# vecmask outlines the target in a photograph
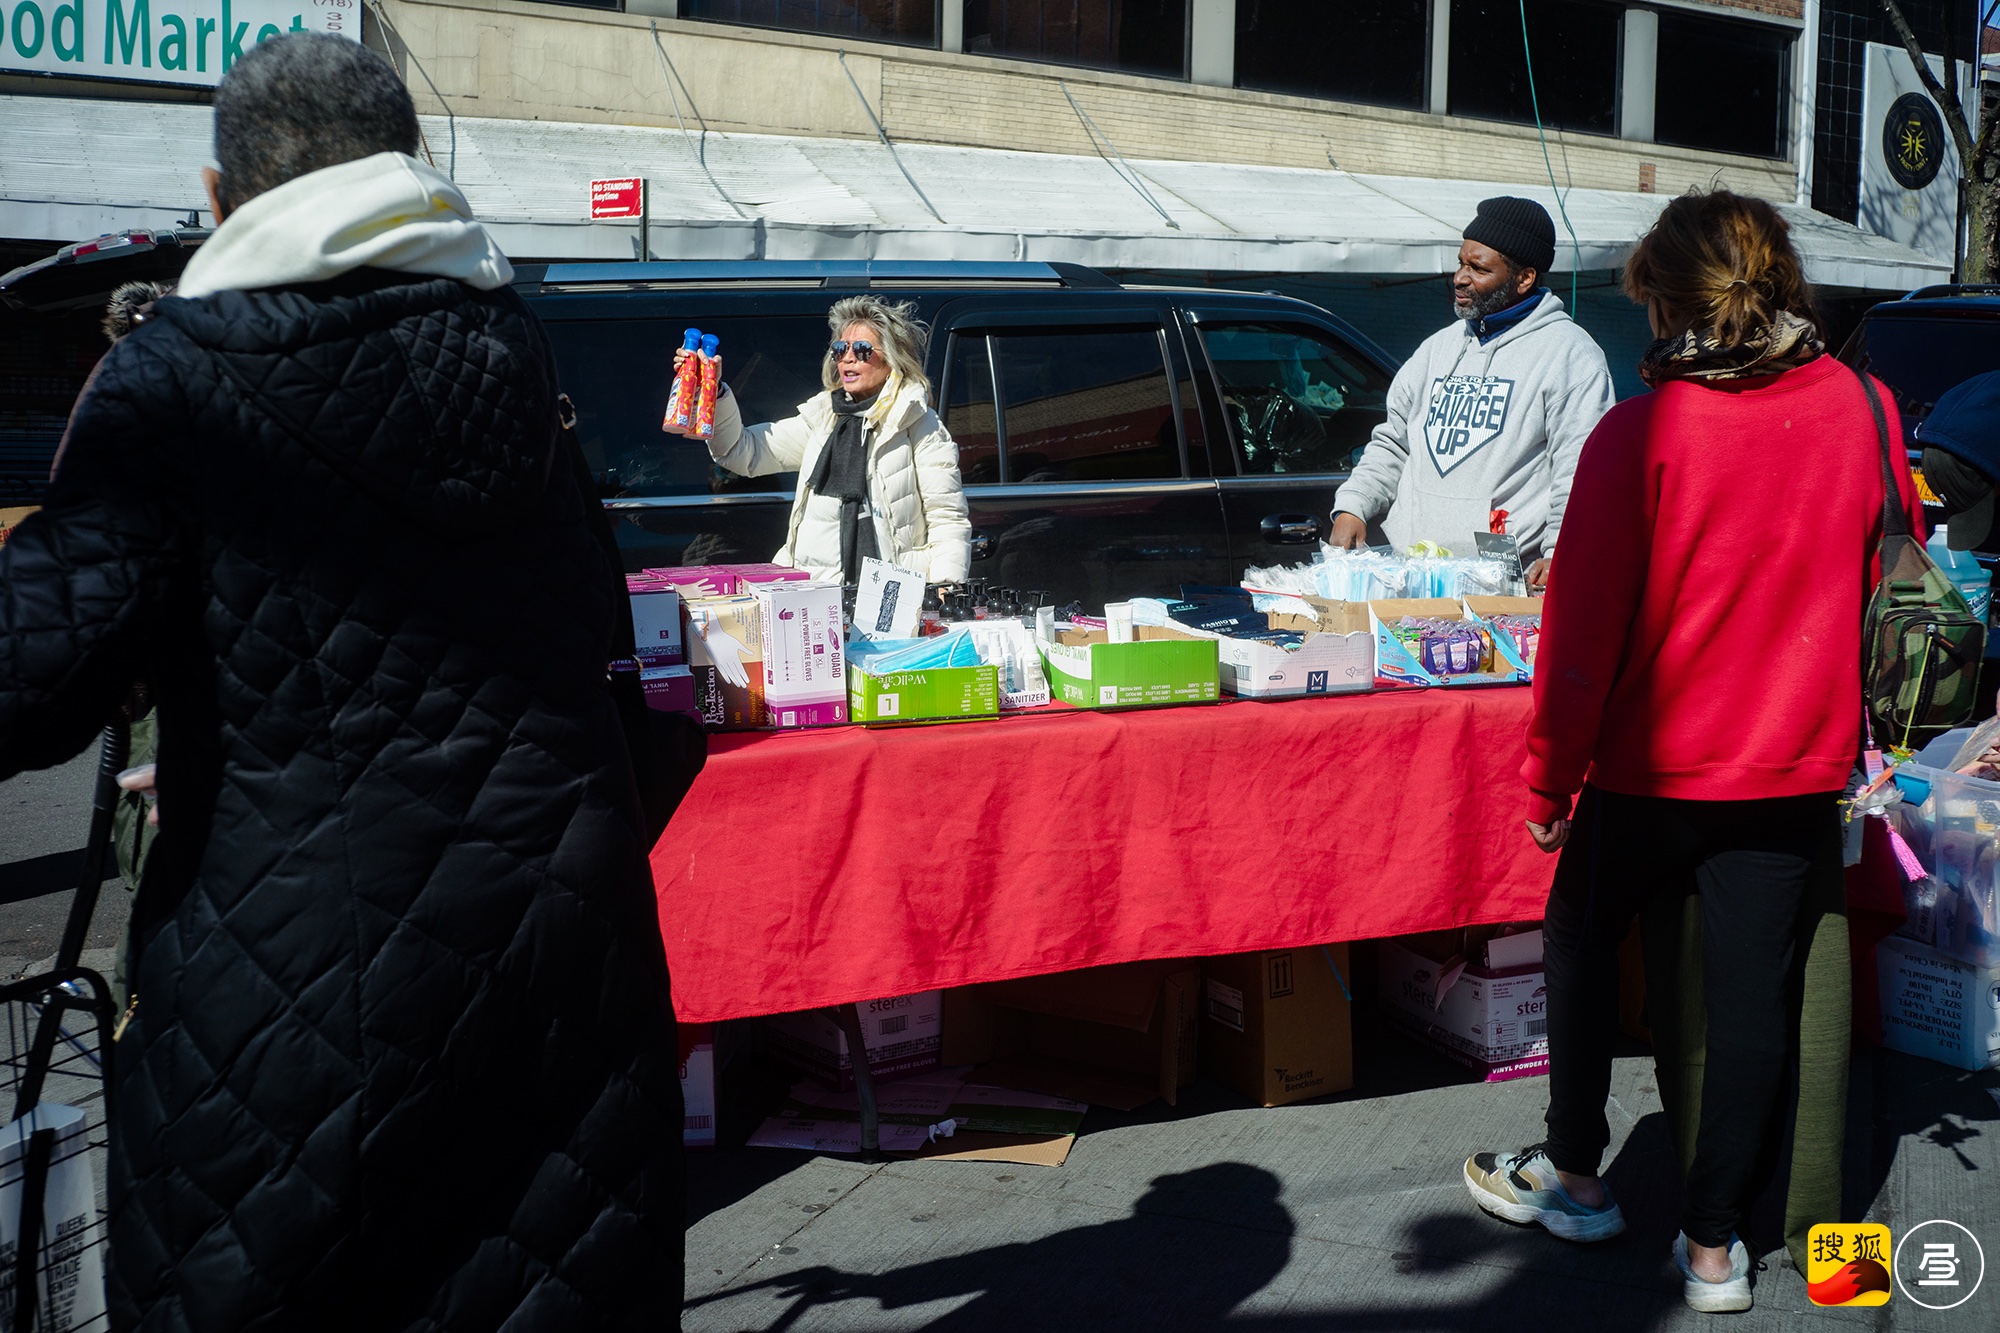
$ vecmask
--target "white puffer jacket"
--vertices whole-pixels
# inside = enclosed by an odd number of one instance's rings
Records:
[[[882,557],[935,583],[964,581],[969,575],[970,529],[955,443],[931,407],[923,386],[904,382],[886,405],[879,404],[867,417],[869,495]],[[745,427],[733,392],[718,399],[710,453],[718,465],[741,476],[760,476],[796,470],[799,474],[786,545],[774,557],[775,562],[838,578],[841,565],[837,531],[813,526],[801,542],[802,522],[810,495],[808,481],[832,433],[835,418],[829,390],[800,405],[794,418]]]

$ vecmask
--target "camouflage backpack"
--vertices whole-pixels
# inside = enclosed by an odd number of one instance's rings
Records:
[[[1885,489],[1883,528],[1879,549],[1881,574],[1864,619],[1864,704],[1877,743],[1887,748],[1909,750],[1973,719],[1979,668],[1984,654],[1986,628],[1948,577],[1930,559],[1922,544],[1912,536],[1892,465],[1886,419],[1873,382],[1865,373],[1858,375],[1873,413],[1881,446]]]

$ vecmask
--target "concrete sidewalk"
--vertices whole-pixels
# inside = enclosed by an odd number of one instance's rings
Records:
[[[1684,1307],[1668,1250],[1677,1231],[1678,1183],[1649,1058],[1640,1047],[1619,1060],[1613,1086],[1611,1184],[1631,1223],[1625,1237],[1587,1248],[1490,1219],[1472,1207],[1459,1177],[1463,1157],[1482,1148],[1514,1148],[1541,1138],[1545,1079],[1486,1086],[1378,1024],[1364,1003],[1355,1015],[1361,1087],[1341,1098],[1265,1111],[1204,1080],[1185,1091],[1180,1108],[1121,1115],[1094,1110],[1063,1168],[904,1160],[876,1164],[751,1148],[691,1155],[687,1330],[934,1330],[1047,1333],[1053,1330],[1265,1329],[1282,1330],[1827,1328],[1991,1331],[2000,1327],[2000,1279],[1992,1278],[1960,1310],[1934,1314],[1898,1295],[1880,1309],[1815,1308],[1780,1245],[1780,1193],[1770,1191],[1748,1228],[1765,1262],[1750,1315],[1698,1316]],[[1935,1216],[1962,1221],[2000,1262],[2000,1073],[1968,1074],[1863,1047],[1856,1051],[1849,1123],[1849,1194],[1895,1230]]]

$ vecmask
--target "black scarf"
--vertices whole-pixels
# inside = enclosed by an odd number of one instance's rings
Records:
[[[829,397],[836,421],[831,436],[822,450],[808,484],[814,494],[840,500],[840,536],[842,583],[858,585],[861,560],[879,556],[873,522],[862,520],[862,503],[868,496],[865,414],[875,405],[880,393],[859,400],[836,388]]]

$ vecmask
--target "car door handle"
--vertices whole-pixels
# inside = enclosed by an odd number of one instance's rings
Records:
[[[991,557],[993,553],[993,540],[990,534],[982,530],[974,529],[970,535],[970,555],[972,560],[983,560]]]
[[[1282,513],[1265,516],[1260,523],[1260,532],[1265,541],[1276,544],[1305,544],[1320,540],[1322,535],[1321,520],[1315,515]]]

